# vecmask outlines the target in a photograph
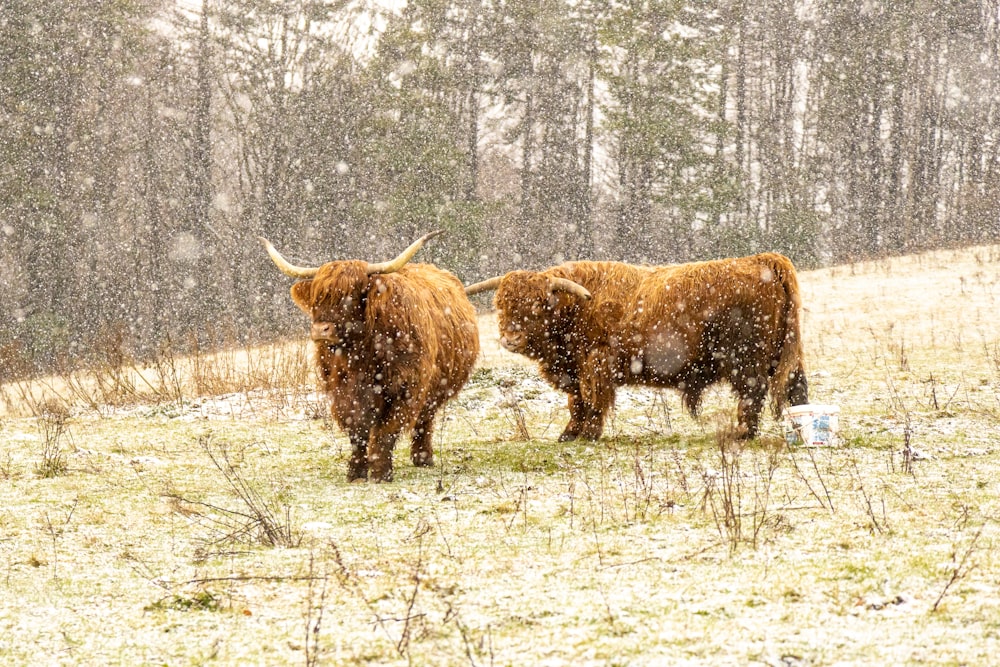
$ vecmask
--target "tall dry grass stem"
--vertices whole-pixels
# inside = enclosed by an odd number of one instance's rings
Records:
[[[58,579],[58,562],[59,552],[58,543],[72,519],[79,501],[78,499],[74,499],[72,503],[66,511],[64,515],[60,520],[54,521],[47,510],[43,512],[44,527],[51,541],[52,551],[52,580]]]
[[[329,579],[329,573],[325,571],[321,575],[317,574],[316,556],[315,551],[311,549],[309,555],[308,579],[304,613],[305,627],[305,640],[303,648],[307,667],[314,667],[321,664],[320,659],[322,655],[320,639],[320,633],[326,607]]]
[[[773,516],[772,492],[775,476],[781,465],[782,442],[764,438],[752,443],[737,437],[734,423],[721,422],[716,430],[713,465],[700,464],[700,472],[704,488],[701,504],[710,513],[721,538],[727,543],[730,553],[735,553],[741,544],[747,544],[756,550],[764,538],[764,528],[781,522]]]
[[[527,441],[531,440],[531,435],[527,425],[527,416],[522,405],[522,398],[515,390],[514,380],[505,378],[500,381],[500,387],[503,400],[500,405],[505,411],[513,426],[516,440]]]
[[[805,485],[810,494],[820,505],[824,509],[831,513],[835,512],[834,504],[824,476],[821,472],[813,449],[790,446],[787,451],[789,459],[797,476]],[[809,461],[809,467],[800,466],[797,452],[804,451]],[[810,479],[809,469],[811,469],[814,479]]]
[[[166,494],[173,503],[175,510],[202,523],[210,532],[210,538],[205,541],[212,547],[234,544],[257,544],[269,547],[298,547],[303,537],[292,521],[292,511],[284,489],[272,482],[263,492],[259,482],[249,478],[243,467],[245,447],[232,452],[232,445],[216,439],[209,433],[198,437],[198,446],[221,475],[228,488],[242,504],[235,508],[223,507],[218,504],[186,498],[174,491]]]
[[[35,467],[35,474],[42,478],[51,478],[66,474],[68,467],[63,441],[68,437],[68,427],[69,413],[64,405],[56,401],[49,401],[41,405],[39,413],[36,419],[40,434],[41,445],[40,458]]]
[[[863,508],[869,521],[869,533],[874,534],[884,534],[890,530],[887,510],[884,497],[874,497],[866,486],[864,475],[859,467],[857,457],[852,454],[849,458],[849,470],[853,485],[861,493]]]
[[[953,587],[968,576],[979,565],[972,559],[988,521],[983,521],[964,547],[960,547],[957,538],[953,544],[948,571],[949,576],[931,608],[932,613],[937,612],[945,597]],[[962,515],[958,523],[958,530],[963,530],[970,521],[969,507],[962,507]]]

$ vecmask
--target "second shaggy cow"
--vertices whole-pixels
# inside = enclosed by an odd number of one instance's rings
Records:
[[[789,259],[773,252],[751,256],[652,268],[602,262],[574,262],[538,273],[517,271],[467,288],[468,293],[494,288],[501,342],[505,348],[537,360],[546,380],[569,395],[570,421],[559,440],[599,438],[619,385],[642,385],[678,389],[686,408],[696,414],[705,388],[719,381],[729,384],[738,396],[738,436],[755,438],[768,392],[776,415],[783,405],[808,403],[799,317],[801,301],[795,269]],[[553,277],[576,284],[551,287]]]

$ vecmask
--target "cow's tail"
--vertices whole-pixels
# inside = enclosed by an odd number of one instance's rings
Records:
[[[796,404],[808,403],[806,381],[803,362],[804,358],[801,331],[801,296],[794,266],[788,258],[775,253],[767,253],[767,264],[783,288],[784,298],[781,317],[784,328],[777,358],[775,360],[775,370],[770,381],[770,390],[773,412],[778,417],[787,403]]]

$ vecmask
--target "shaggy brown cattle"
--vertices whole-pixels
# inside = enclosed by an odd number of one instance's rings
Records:
[[[509,351],[521,354],[538,362],[541,374],[553,387],[568,394],[569,422],[558,440],[595,439],[600,437],[607,412],[614,401],[615,385],[608,378],[624,307],[638,284],[651,270],[647,268],[615,262],[581,261],[565,263],[540,272],[516,271],[466,287],[468,295],[496,289],[494,301],[497,312],[501,345]]]
[[[777,253],[764,253],[752,256],[694,263],[661,268],[651,273],[637,287],[627,307],[628,316],[622,323],[621,344],[614,371],[617,383],[679,388],[685,408],[696,414],[704,390],[714,382],[728,382],[738,396],[738,437],[755,438],[768,392],[776,416],[787,402],[793,405],[808,403],[800,325],[801,298],[795,270],[789,259]]]
[[[799,321],[800,296],[794,267],[787,258],[774,253],[640,270],[625,281],[619,291],[597,309],[601,315],[566,324],[571,318],[552,318],[537,293],[517,291],[513,282],[506,286],[507,276],[491,284],[498,289],[495,300],[501,329],[501,342],[520,326],[526,340],[504,347],[540,360],[542,356],[528,350],[543,349],[549,352],[542,371],[553,385],[569,393],[571,422],[559,439],[599,438],[606,414],[613,405],[616,386],[642,385],[680,389],[684,406],[696,414],[704,389],[720,380],[729,383],[739,397],[738,436],[755,438],[768,391],[776,414],[785,403],[808,403]],[[571,369],[571,381],[559,383],[551,369]],[[561,344],[564,330],[575,332],[569,340],[581,339],[577,345]],[[467,288],[467,292],[481,290],[489,281]],[[583,312],[578,300],[576,312]]]
[[[375,481],[392,481],[392,453],[399,435],[405,431],[411,433],[411,461],[418,466],[433,465],[432,432],[436,411],[460,390],[471,374],[479,349],[476,314],[456,276],[429,264],[406,264],[425,242],[439,231],[420,238],[391,262],[372,264],[358,260],[334,261],[315,268],[296,267],[288,263],[267,240],[261,239],[272,259],[284,274],[303,279],[291,287],[292,300],[312,318],[311,337],[314,342],[320,384],[331,402],[331,414],[350,439],[352,448],[347,477],[349,481],[366,479],[369,472]]]

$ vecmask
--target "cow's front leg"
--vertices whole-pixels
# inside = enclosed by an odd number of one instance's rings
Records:
[[[367,480],[368,474],[368,456],[367,447],[369,438],[367,431],[363,432],[358,431],[350,433],[351,449],[351,454],[348,463],[347,482],[353,482],[359,480]]]
[[[613,366],[611,351],[604,347],[596,347],[588,355],[586,364],[578,371],[581,398],[580,425],[578,438],[597,441],[602,435],[606,418],[614,404],[616,388],[612,370]]]
[[[368,448],[368,465],[372,481],[379,482],[393,482],[393,463],[392,458],[394,448],[398,433],[393,432],[377,431],[372,434]]]
[[[571,419],[558,439],[559,442],[565,442],[574,440],[578,438],[586,422],[589,411],[579,394],[571,393],[568,396],[568,407]]]
[[[578,438],[585,440],[595,441],[600,439],[603,432],[606,410],[588,406],[586,414]]]

